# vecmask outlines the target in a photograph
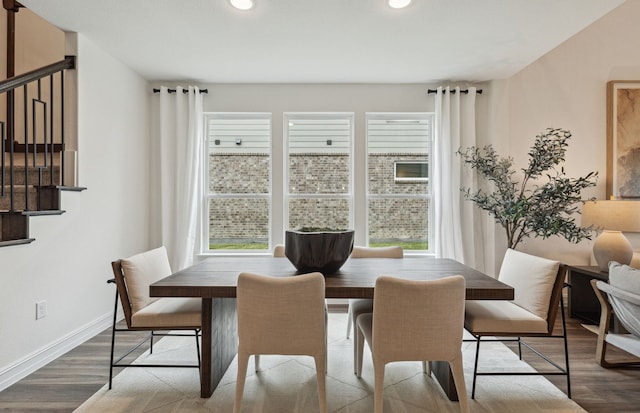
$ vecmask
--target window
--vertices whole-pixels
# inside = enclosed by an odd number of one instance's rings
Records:
[[[270,113],[209,113],[205,115],[208,145],[205,187],[206,213],[203,220],[204,241],[202,252],[207,253],[225,253],[230,251],[269,252],[274,243],[284,243],[284,231],[307,227],[337,229],[355,228],[359,243],[374,246],[400,244],[406,250],[429,251],[430,188],[429,179],[433,172],[429,163],[434,115],[427,113],[366,113],[360,134],[355,136],[354,113],[323,113],[287,112],[274,127]],[[282,157],[272,154],[273,147],[282,149]],[[355,154],[354,148],[362,148],[364,153]],[[272,130],[277,130],[277,136],[272,136]]]
[[[352,217],[352,158],[353,114],[346,114],[289,113],[284,115],[287,157],[286,164],[286,217],[285,222],[290,230],[304,227],[339,229],[351,228]]]
[[[366,117],[367,127],[367,224],[368,242],[369,246],[402,245],[405,250],[429,250],[429,219],[430,187],[428,183],[430,150],[433,133],[433,115],[425,113],[368,113]]]
[[[205,115],[206,134],[208,142],[207,163],[207,206],[208,214],[204,232],[208,241],[205,250],[265,250],[269,249],[270,227],[271,193],[271,115],[264,113],[211,113]]]
[[[428,182],[428,162],[424,161],[396,161],[394,169],[394,178],[395,182]]]

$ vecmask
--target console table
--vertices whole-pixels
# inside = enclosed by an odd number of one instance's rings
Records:
[[[568,308],[570,317],[575,318],[593,324],[599,325],[601,309],[600,304],[590,284],[590,279],[595,279],[608,282],[608,273],[600,271],[599,266],[568,266],[568,282],[571,286],[568,297]]]

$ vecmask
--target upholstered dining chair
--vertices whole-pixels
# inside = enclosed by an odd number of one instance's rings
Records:
[[[596,350],[596,360],[601,366],[609,368],[640,365],[640,270],[611,260],[609,264],[609,283],[593,279],[591,285],[601,305],[601,313]],[[617,357],[608,361],[605,355],[610,344],[636,357],[628,358]],[[610,332],[610,324],[613,314],[623,329]]]
[[[403,258],[403,248],[399,246],[373,247],[354,246],[350,258]],[[347,328],[346,337],[349,339],[351,328],[357,318],[361,314],[373,312],[373,299],[349,299],[348,308]],[[357,342],[357,335],[354,335],[354,373],[356,373],[356,360],[358,343]]]
[[[112,389],[113,367],[171,367],[200,368],[199,334],[201,329],[201,300],[197,298],[185,298],[171,297],[155,298],[149,296],[149,285],[156,281],[172,274],[165,246],[112,262],[112,267],[114,278],[107,282],[116,284],[116,288],[112,333],[109,379],[109,389]],[[170,364],[166,365],[153,363],[123,363],[124,359],[147,341],[150,341],[150,353],[153,353],[154,338],[161,336],[195,336],[196,351],[198,360],[197,364]],[[149,335],[115,361],[116,334],[133,331],[150,331]],[[117,327],[118,297],[120,300],[126,323],[126,328]],[[192,334],[173,332],[182,330],[193,330]]]
[[[234,413],[240,413],[249,357],[253,355],[278,354],[287,355],[310,355],[315,360],[320,412],[326,413],[326,386],[325,382],[326,356],[325,282],[322,273],[313,273],[287,277],[271,277],[244,272],[239,275],[237,287],[238,339],[238,366],[234,408]]]
[[[571,399],[571,393],[568,348],[562,289],[565,285],[566,266],[557,261],[546,259],[508,248],[503,260],[498,279],[514,288],[514,300],[483,300],[467,301],[465,311],[465,329],[473,335],[476,342],[476,348],[471,399],[475,397],[477,375],[566,375],[567,395]],[[515,372],[503,371],[495,372],[487,371],[478,373],[478,364],[480,353],[480,344],[484,341],[516,341],[518,345],[518,355],[522,361],[522,344],[557,369],[550,372]],[[563,367],[524,341],[521,337],[562,338],[564,343],[565,366]],[[561,316],[561,334],[554,334],[555,321],[559,309]]]
[[[417,281],[385,276],[378,277],[375,285],[373,313],[362,314],[357,318],[354,333],[360,336],[357,360],[357,377],[361,376],[364,341],[368,343],[372,352],[375,379],[374,392],[374,413],[383,413],[383,397],[385,364],[398,361],[422,361],[424,370],[425,361],[447,361],[450,365],[458,395],[461,411],[465,413],[469,413],[469,405],[464,378],[462,348],[465,295],[465,284],[464,277],[457,275],[429,281]]]
[[[280,244],[279,244],[275,246],[273,252],[273,257],[285,257],[285,246]]]

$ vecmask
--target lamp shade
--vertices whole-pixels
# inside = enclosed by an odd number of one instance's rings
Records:
[[[610,261],[616,261],[625,264],[629,264],[633,256],[632,246],[622,232],[640,232],[640,203],[636,201],[606,200],[588,201],[584,204],[582,211],[582,226],[592,226],[603,231],[596,239],[593,246],[593,254],[601,271],[608,272],[608,265]]]
[[[586,201],[582,209],[582,226],[593,226],[600,229],[627,232],[640,232],[640,201],[608,200],[598,200],[596,201]]]

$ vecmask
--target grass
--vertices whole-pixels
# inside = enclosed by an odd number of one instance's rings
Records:
[[[209,247],[210,250],[268,250],[268,243],[246,243],[244,244],[210,244]]]
[[[209,246],[210,250],[268,250],[269,248],[267,243],[245,243],[243,244],[210,244]],[[428,242],[373,242],[369,244],[372,247],[395,246],[400,246],[405,250],[428,250]]]
[[[423,242],[370,242],[369,246],[374,247],[395,246],[399,246],[403,248],[403,250],[428,250],[428,242]]]

